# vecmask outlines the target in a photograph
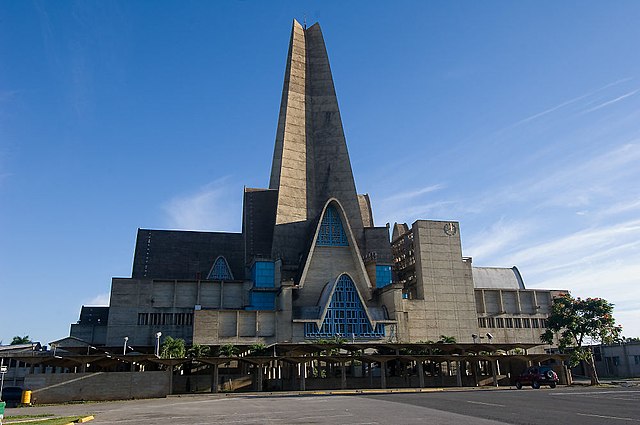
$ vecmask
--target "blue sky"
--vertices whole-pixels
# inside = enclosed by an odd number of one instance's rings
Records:
[[[569,289],[577,296],[600,296],[613,302],[625,336],[640,335],[640,2],[469,1],[361,2],[321,1],[256,2],[156,1],[4,1],[0,6],[0,341],[26,334],[45,343],[67,335],[82,305],[107,302],[111,276],[130,276],[136,228],[240,231],[242,186],[267,187],[292,18],[321,23],[329,53],[358,191],[371,196],[376,224],[432,219],[460,220],[464,254],[479,266],[518,266],[529,288]]]

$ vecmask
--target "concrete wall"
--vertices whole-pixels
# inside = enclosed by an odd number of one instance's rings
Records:
[[[25,388],[32,390],[32,402],[36,404],[57,403],[72,401],[92,400],[92,401],[163,397],[168,394],[170,378],[167,371],[151,372],[144,372],[79,373],[43,374],[26,375],[25,380]]]
[[[129,343],[133,348],[137,345],[152,346],[155,342],[155,333],[159,331],[164,335],[184,339],[189,345],[193,338],[193,327],[191,323],[175,324],[138,324],[139,313],[182,314],[193,315],[195,305],[207,308],[241,309],[246,304],[244,282],[187,281],[142,279],[114,278],[112,282],[108,330],[107,329],[106,345],[120,345],[125,336],[129,337]]]
[[[471,335],[478,332],[478,327],[474,292],[471,269],[471,262],[462,258],[459,226],[458,222],[429,221],[419,220],[414,223],[412,229],[414,236],[416,277],[417,281],[417,299],[404,299],[402,308],[395,309],[406,312],[406,323],[399,327],[399,339],[404,342],[411,342],[431,340],[438,340],[441,335],[454,336],[458,342],[472,342]],[[446,233],[443,226],[453,224],[455,232]]]
[[[483,289],[475,289],[476,308],[479,321],[479,334],[485,338],[487,332],[493,336],[493,342],[498,343],[529,342],[540,342],[540,336],[545,330],[546,320],[550,312],[554,291],[544,290]]]
[[[193,338],[194,343],[203,344],[223,344],[227,343],[242,344],[262,343],[269,344],[275,342],[277,313],[273,311],[217,310],[201,310],[195,312]]]
[[[352,251],[354,248],[350,246],[343,247],[339,246],[315,246],[312,250],[312,255],[307,273],[305,279],[298,292],[298,297],[294,302],[294,306],[312,306],[317,305],[321,294],[325,286],[329,281],[333,282],[337,277],[343,273],[349,273],[362,297],[367,300],[370,295],[371,291],[366,282],[365,274],[362,267],[357,262]]]
[[[630,343],[601,346],[594,346],[593,350],[596,355],[596,367],[598,375],[602,377],[640,377],[640,342],[630,342]]]

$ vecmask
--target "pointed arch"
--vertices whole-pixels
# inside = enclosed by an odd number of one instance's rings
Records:
[[[328,208],[333,208],[337,214],[342,224],[347,240],[347,245],[350,249],[357,275],[356,285],[358,286],[359,291],[367,300],[371,298],[372,288],[372,284],[367,273],[365,266],[352,229],[343,206],[337,198],[329,198],[326,202],[319,217],[324,217]],[[309,252],[304,263],[304,267],[299,282],[300,289],[304,287],[314,254],[319,248],[318,240],[321,226],[321,219],[317,223],[316,228]]]
[[[214,262],[212,267],[207,277],[208,280],[234,280],[233,275],[226,259],[224,256],[218,256]]]
[[[322,218],[316,242],[316,245],[321,246],[347,246],[349,245],[346,233],[340,216],[334,205],[328,205]]]
[[[384,324],[372,322],[362,299],[353,280],[348,274],[343,273],[334,283],[324,306],[321,322],[311,322],[305,323],[305,338],[328,338],[336,336],[361,339],[379,339],[384,337]]]

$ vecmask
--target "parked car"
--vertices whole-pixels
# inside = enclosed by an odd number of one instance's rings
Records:
[[[531,366],[516,378],[515,385],[517,389],[521,389],[523,385],[531,385],[535,389],[539,389],[541,385],[548,385],[552,388],[555,388],[559,380],[557,375],[550,366]]]
[[[21,403],[23,390],[19,387],[14,387],[10,386],[2,388],[1,400],[6,402],[6,407],[16,407]]]

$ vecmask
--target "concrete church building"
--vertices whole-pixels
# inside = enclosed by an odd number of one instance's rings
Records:
[[[241,233],[152,230],[138,230],[131,278],[113,278],[109,307],[83,307],[79,323],[71,325],[71,335],[95,345],[120,346],[126,336],[131,346],[154,346],[157,332],[203,345],[301,343],[338,337],[357,342],[407,343],[440,339],[441,335],[454,337],[459,343],[486,342],[491,338],[494,343],[539,343],[555,291],[526,289],[517,268],[473,267],[471,258],[462,257],[459,222],[419,220],[410,226],[402,224],[375,226],[369,195],[357,193],[324,39],[319,24],[306,28],[294,21],[290,42],[269,184],[267,188],[245,188],[244,193]]]

